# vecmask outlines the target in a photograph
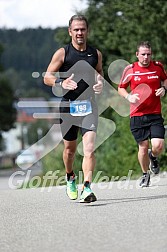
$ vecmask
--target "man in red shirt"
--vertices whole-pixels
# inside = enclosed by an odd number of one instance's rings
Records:
[[[141,187],[145,187],[149,186],[150,181],[150,177],[149,168],[155,174],[159,174],[159,166],[157,158],[159,154],[163,151],[164,145],[164,139],[165,131],[163,123],[164,121],[161,114],[161,102],[160,98],[166,94],[167,88],[167,75],[161,63],[157,61],[152,61],[151,58],[152,53],[150,44],[147,40],[138,45],[136,54],[138,61],[126,67],[122,76],[118,89],[119,94],[127,99],[130,103],[130,125],[131,131],[139,147],[138,152],[138,158],[143,174],[140,184]],[[151,142],[151,150],[149,150],[149,138]],[[126,92],[129,86],[131,91],[130,93]]]

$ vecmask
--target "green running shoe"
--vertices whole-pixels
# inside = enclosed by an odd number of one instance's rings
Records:
[[[78,192],[76,184],[75,179],[67,181],[66,194],[67,192],[68,197],[72,200],[76,200],[78,197]]]
[[[81,193],[80,199],[80,203],[90,203],[96,201],[97,199],[95,195],[90,188],[91,187],[84,187],[83,191]]]

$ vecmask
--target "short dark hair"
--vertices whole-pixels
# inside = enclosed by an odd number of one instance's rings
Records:
[[[78,14],[79,15],[74,15],[70,18],[69,23],[69,27],[70,27],[73,21],[73,20],[84,21],[85,21],[87,27],[88,29],[88,21],[84,15]]]
[[[149,41],[141,41],[137,46],[137,50],[138,52],[140,47],[145,47],[149,49],[151,49],[151,45]]]

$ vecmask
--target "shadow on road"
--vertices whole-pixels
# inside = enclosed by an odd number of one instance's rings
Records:
[[[158,195],[154,196],[140,197],[130,198],[126,198],[112,199],[114,198],[110,199],[98,199],[97,204],[96,205],[96,201],[94,204],[85,204],[85,206],[89,206],[92,207],[97,206],[95,207],[100,206],[104,206],[112,204],[129,203],[129,202],[146,201],[154,200],[163,199],[167,199],[167,195]],[[98,203],[100,202],[109,202],[107,203]]]

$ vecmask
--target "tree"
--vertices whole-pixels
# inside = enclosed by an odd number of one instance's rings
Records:
[[[98,47],[103,52],[104,58],[104,64],[107,71],[107,68],[112,61],[116,59],[121,58],[131,62],[136,59],[135,55],[136,47],[137,43],[142,40],[149,40],[152,45],[155,58],[160,60],[167,65],[167,57],[166,53],[167,49],[167,45],[164,40],[167,36],[167,24],[163,21],[166,20],[167,5],[167,2],[163,0],[157,0],[153,1],[149,0],[133,0],[135,1],[127,0],[102,0],[104,1],[96,0],[88,0],[88,7],[84,14],[86,15],[89,21],[91,30],[90,37],[90,41]]]
[[[0,124],[0,131],[7,131],[14,127],[14,124],[16,120],[16,110],[14,106],[15,97],[14,97],[12,88],[11,88],[8,80],[6,79],[1,79],[0,77],[0,119],[1,117]]]
[[[16,110],[14,107],[14,103],[15,99],[12,88],[11,87],[8,80],[0,75],[0,119],[0,146],[2,146],[2,140],[1,135],[2,131],[8,131],[12,128],[14,127],[14,123],[16,120]],[[2,46],[1,48],[1,52],[2,52]],[[2,66],[1,69],[2,71]],[[0,55],[1,57],[1,54]]]

